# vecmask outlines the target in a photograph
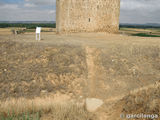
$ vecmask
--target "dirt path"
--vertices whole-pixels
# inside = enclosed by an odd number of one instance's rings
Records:
[[[89,93],[90,97],[95,97],[95,93],[96,85],[95,87],[96,77],[96,73],[97,75],[96,71],[96,67],[94,62],[96,54],[95,56],[95,48],[90,48],[88,45],[86,48],[86,58],[88,73],[88,83]]]

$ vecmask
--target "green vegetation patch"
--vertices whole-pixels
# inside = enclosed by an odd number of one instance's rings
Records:
[[[137,34],[132,34],[132,36],[147,37],[160,37],[160,35],[155,35],[144,33],[135,33]]]

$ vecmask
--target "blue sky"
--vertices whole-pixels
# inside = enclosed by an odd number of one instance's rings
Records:
[[[56,15],[56,0],[0,0],[0,21],[55,21]],[[160,23],[160,0],[121,0],[121,5],[120,22],[123,23]]]

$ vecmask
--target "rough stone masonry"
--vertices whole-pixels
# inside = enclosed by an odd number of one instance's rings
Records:
[[[120,0],[57,0],[56,5],[56,17],[57,33],[63,33],[82,32],[105,32],[114,33],[118,32],[119,27],[119,23],[120,5]]]

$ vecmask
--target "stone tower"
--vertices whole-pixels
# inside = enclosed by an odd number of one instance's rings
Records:
[[[118,32],[119,27],[119,23],[120,5],[120,0],[57,0],[56,5],[56,19],[57,29],[57,33],[61,33],[80,32],[105,32],[114,33]]]

